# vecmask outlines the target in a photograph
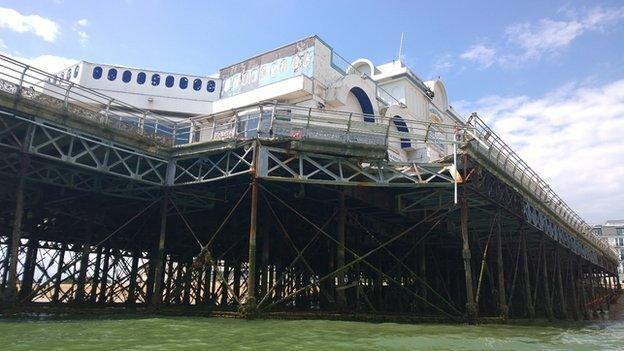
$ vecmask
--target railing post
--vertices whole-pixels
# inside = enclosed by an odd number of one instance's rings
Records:
[[[307,138],[310,123],[311,117],[311,112],[312,108],[309,108],[308,111],[307,119],[306,124],[305,131],[305,135]]]
[[[386,129],[386,133],[385,137],[386,147],[388,147],[389,143],[389,133],[392,122],[392,117],[389,117],[388,120],[388,124]]]
[[[143,113],[139,118],[138,125],[139,129],[142,133],[146,132],[144,130],[144,125],[147,113],[147,111],[143,111]]]
[[[18,89],[16,93],[19,94],[17,95],[21,94],[21,92],[23,85],[25,75],[27,71],[30,67],[31,66],[26,65],[23,70],[20,77]]]
[[[212,131],[211,140],[215,140],[214,139],[216,131],[216,120],[214,116],[213,117]]]
[[[110,108],[111,105],[114,99],[110,99],[106,107],[105,114],[105,119],[104,124],[108,123]]]
[[[260,137],[261,125],[263,114],[263,108],[261,104],[259,107],[259,109],[260,113],[258,119],[257,128],[256,126],[256,131],[257,137]]]
[[[68,106],[68,100],[70,91],[74,84],[73,82],[70,82],[68,88],[66,90],[64,98],[64,109],[67,110]]]

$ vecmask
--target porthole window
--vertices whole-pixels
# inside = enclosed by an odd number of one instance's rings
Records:
[[[207,91],[210,92],[214,92],[216,84],[215,85],[215,81],[211,80],[210,79],[207,83]]]
[[[151,82],[152,86],[158,86],[160,83],[160,75],[158,74],[153,74],[151,78]]]
[[[67,70],[66,75],[66,79],[69,80],[71,78],[72,74],[72,70],[71,68]]]
[[[77,78],[79,71],[79,66],[77,66],[74,68],[73,77],[76,78]]]
[[[93,70],[92,75],[94,79],[100,79],[102,75],[103,71],[103,69],[99,66],[97,66],[93,68]]]
[[[132,77],[132,72],[128,70],[125,70],[122,75],[122,81],[125,83],[129,83],[131,81]]]
[[[171,88],[174,84],[174,77],[170,75],[168,75],[165,80],[165,85],[166,87]]]
[[[145,83],[146,79],[146,74],[143,72],[139,72],[137,75],[137,83],[141,85]]]
[[[116,78],[117,74],[117,70],[114,68],[112,68],[108,70],[108,74],[107,77],[109,81],[114,81]]]
[[[186,89],[188,86],[188,78],[184,77],[181,77],[179,83],[179,87],[182,89]]]
[[[193,88],[195,91],[199,91],[200,90],[202,86],[202,82],[201,79],[195,79],[193,82]]]

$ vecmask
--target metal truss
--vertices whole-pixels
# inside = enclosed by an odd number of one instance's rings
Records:
[[[441,163],[429,164],[412,164],[401,167],[391,165],[384,161],[360,162],[350,159],[334,156],[292,151],[275,147],[259,146],[258,177],[273,180],[319,184],[342,185],[412,187],[420,185],[433,186],[452,186],[455,181],[453,177],[453,165]]]
[[[553,240],[565,247],[569,249],[576,254],[597,265],[607,269],[611,269],[611,267],[605,265],[605,261],[600,258],[597,250],[593,249],[581,241],[557,224],[548,216],[527,202],[525,202],[523,208],[523,213],[528,223],[540,230]]]
[[[223,150],[214,154],[194,156],[194,157],[174,159],[172,162],[172,173],[170,177],[169,185],[181,185],[205,183],[252,172],[255,156],[255,148],[249,143],[238,148]]]

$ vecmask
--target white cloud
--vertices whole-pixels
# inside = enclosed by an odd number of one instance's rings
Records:
[[[58,24],[51,20],[37,15],[24,15],[13,9],[0,7],[0,28],[7,28],[18,33],[23,33],[30,32],[40,37],[44,40],[50,42],[54,42],[57,38],[60,32],[60,28]]]
[[[460,58],[478,63],[482,68],[487,68],[496,62],[496,50],[484,44],[477,44],[472,46],[467,50],[460,55]]]
[[[438,76],[444,73],[449,71],[455,65],[453,61],[453,55],[449,53],[445,53],[447,54],[440,55],[434,58],[434,61],[432,65],[432,73],[428,76]]]
[[[78,36],[79,38],[79,42],[81,46],[85,47],[88,42],[89,37],[87,33],[84,31],[77,31]]]
[[[29,58],[20,56],[12,55],[6,52],[0,52],[1,53],[23,63],[50,73],[54,74],[62,70],[75,64],[78,60],[60,56],[52,55],[47,54]]]
[[[566,12],[568,19],[559,19],[543,18],[536,21],[511,24],[504,29],[504,43],[496,47],[492,45],[488,46],[482,43],[474,45],[462,54],[460,58],[477,63],[482,68],[488,68],[495,64],[504,67],[513,67],[528,61],[540,60],[543,56],[557,54],[567,47],[576,39],[585,33],[604,30],[609,26],[624,19],[624,7],[604,9],[599,6],[579,13],[572,11]],[[506,54],[495,55],[497,52]]]
[[[80,46],[84,47],[87,45],[89,37],[88,33],[83,29],[84,27],[88,26],[89,22],[87,19],[79,19],[72,28],[72,30],[78,35]]]
[[[624,181],[624,148],[622,141],[624,130],[624,78],[602,86],[583,86],[568,84],[540,98],[532,98],[525,96],[514,96],[510,97],[492,96],[485,97],[475,102],[461,102],[454,107],[463,112],[477,111],[493,128],[530,166],[536,170],[570,206],[591,223],[601,223],[608,219],[624,218]]]

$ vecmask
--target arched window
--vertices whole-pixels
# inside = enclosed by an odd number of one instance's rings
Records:
[[[114,81],[116,78],[117,74],[117,70],[115,68],[111,68],[108,70],[108,74],[107,77],[109,81]]]
[[[129,83],[131,81],[132,77],[132,72],[128,70],[125,70],[122,74],[122,81],[125,83]]]
[[[77,78],[79,71],[79,66],[77,66],[74,68],[73,77],[76,78]]]
[[[137,83],[141,85],[145,83],[146,79],[146,73],[142,72],[139,72],[137,75]]]
[[[207,91],[210,92],[214,92],[216,84],[215,85],[215,81],[211,80],[210,79],[207,83]]]
[[[94,79],[100,79],[102,75],[103,71],[102,67],[98,66],[97,66],[93,68],[92,75]]]
[[[160,83],[160,75],[158,74],[153,74],[151,78],[151,82],[152,86],[158,86]]]
[[[200,79],[195,79],[193,82],[193,88],[195,91],[199,91],[201,88],[202,84],[202,80]]]
[[[398,131],[401,132],[409,133],[409,130],[406,123],[401,116],[397,115],[393,117],[393,122],[395,125]],[[409,138],[402,138],[400,139],[401,143],[401,148],[407,148],[411,147],[411,143]]]
[[[361,108],[364,115],[363,118],[365,122],[375,122],[374,111],[372,103],[365,91],[358,87],[353,87],[350,91],[355,96],[359,103]]]
[[[179,81],[179,87],[182,89],[186,89],[188,86],[188,78],[184,77],[181,77]]]
[[[165,85],[166,87],[171,88],[174,84],[174,77],[172,75],[168,75],[165,80]]]

